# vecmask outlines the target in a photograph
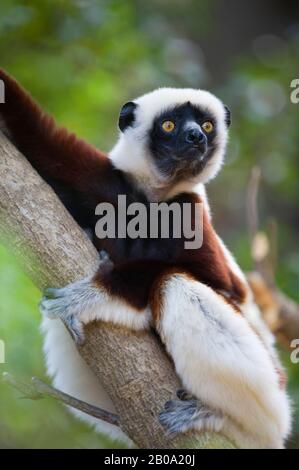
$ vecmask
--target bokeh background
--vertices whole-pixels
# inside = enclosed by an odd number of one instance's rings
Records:
[[[109,0],[49,0],[39,1],[1,0],[0,15],[0,65],[12,73],[59,122],[104,150],[108,150],[117,137],[116,123],[120,104],[158,86],[186,86],[207,88],[219,95],[232,110],[233,123],[226,165],[221,174],[208,188],[216,227],[245,270],[252,269],[245,210],[246,190],[251,168],[256,164],[261,168],[263,176],[259,199],[260,224],[265,229],[275,219],[278,227],[278,257],[276,280],[280,288],[299,301],[299,253],[298,246],[299,216],[299,106],[290,102],[290,82],[299,76],[299,1],[253,0],[249,2],[210,0],[135,0],[131,1]],[[72,418],[60,404],[49,399],[30,401],[22,398],[6,385],[0,383],[0,448],[78,448],[111,447],[115,445]],[[7,370],[27,380],[32,374],[45,379],[37,304],[40,294],[22,272],[11,255],[0,245],[0,338],[6,342],[6,364],[0,365],[0,372]],[[289,372],[289,388],[297,412],[299,404],[299,365],[291,365],[289,353],[283,352],[284,362]],[[298,413],[289,446],[299,448],[299,422]]]

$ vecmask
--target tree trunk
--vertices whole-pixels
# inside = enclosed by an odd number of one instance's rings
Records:
[[[98,256],[94,247],[61,203],[53,191],[40,177],[18,150],[0,132],[0,231],[1,241],[12,250],[29,276],[40,289],[50,286],[62,286],[91,274],[97,268]],[[86,343],[78,349],[88,365],[103,384],[113,401],[120,419],[123,431],[141,448],[233,448],[232,444],[224,437],[218,434],[202,434],[190,433],[170,439],[159,424],[158,415],[166,401],[175,397],[175,393],[180,385],[172,364],[156,336],[149,332],[134,332],[102,322],[90,324],[86,327]]]

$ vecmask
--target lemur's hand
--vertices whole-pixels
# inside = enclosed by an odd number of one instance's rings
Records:
[[[102,292],[92,284],[92,278],[86,278],[68,285],[62,288],[48,288],[44,290],[42,298],[39,305],[40,310],[43,315],[49,318],[60,318],[65,324],[77,343],[81,343],[84,341],[83,324],[89,322],[94,314],[95,305],[105,300]],[[107,272],[113,269],[113,264],[107,253],[104,250],[99,253],[100,259],[98,270],[101,272]]]
[[[87,278],[70,284],[63,288],[48,288],[44,290],[39,306],[42,315],[52,319],[59,318],[64,322],[76,342],[81,344],[84,340],[83,327],[84,320],[86,319],[86,312],[94,306],[98,299],[99,294],[97,289],[93,287],[89,278]]]

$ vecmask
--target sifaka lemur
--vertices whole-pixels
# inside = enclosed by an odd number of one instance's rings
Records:
[[[5,103],[0,105],[0,127],[46,181],[50,184],[81,227],[94,233],[96,221],[95,208],[99,202],[109,202],[117,208],[117,195],[126,195],[128,202],[155,202],[204,204],[202,247],[191,250],[184,247],[184,237],[164,239],[99,239],[93,235],[93,241],[99,251],[103,250],[109,255],[92,277],[80,280],[63,288],[50,288],[45,291],[40,306],[43,317],[42,327],[45,337],[44,349],[49,373],[57,387],[81,399],[111,411],[115,408],[98,380],[83,362],[61,319],[68,325],[76,341],[83,341],[83,325],[96,319],[112,322],[134,330],[154,328],[174,362],[177,373],[187,392],[178,392],[178,399],[168,403],[157,419],[171,432],[183,432],[189,429],[220,431],[233,440],[241,448],[282,448],[291,428],[290,405],[284,385],[284,374],[274,347],[273,337],[262,320],[244,275],[212,226],[210,211],[204,185],[217,174],[223,163],[231,114],[220,100],[206,90],[161,88],[123,105],[119,118],[120,138],[107,156],[63,129],[58,129],[54,122],[8,74],[0,70],[0,77],[5,83]],[[98,429],[122,440],[129,439],[116,427],[77,412]]]

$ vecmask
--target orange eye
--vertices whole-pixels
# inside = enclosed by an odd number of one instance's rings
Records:
[[[207,133],[211,133],[213,131],[214,127],[213,123],[209,121],[207,121],[202,124],[202,129]]]
[[[175,126],[174,122],[167,120],[162,123],[162,129],[166,132],[172,132],[175,127]]]

